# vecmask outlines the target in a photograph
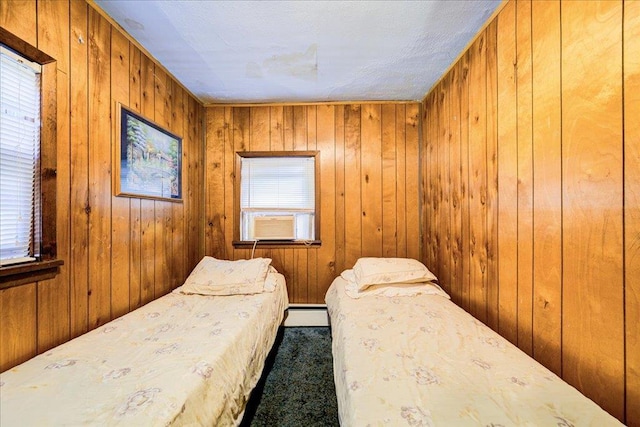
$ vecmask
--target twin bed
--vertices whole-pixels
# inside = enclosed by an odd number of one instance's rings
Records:
[[[0,426],[25,426],[137,425],[144,426],[179,425],[237,425],[241,420],[248,396],[259,379],[288,304],[284,277],[269,266],[270,260],[261,258],[231,262],[205,257],[180,288],[126,315],[40,355],[0,375]]]
[[[271,267],[267,258],[224,262],[205,256],[180,288],[122,317],[0,374],[0,426],[91,425],[239,425],[249,396],[260,376],[288,304],[284,277]],[[424,264],[408,259],[362,258],[334,280],[326,295],[333,337],[334,374],[341,426],[391,425],[431,426],[498,425],[611,426],[621,424],[582,394],[451,302]]]
[[[433,282],[435,278],[417,260],[360,259],[354,267],[336,278],[325,296],[332,328],[334,369],[340,424],[344,426],[366,426],[371,425],[408,426],[617,426],[621,423],[557,376],[450,301],[448,295]]]

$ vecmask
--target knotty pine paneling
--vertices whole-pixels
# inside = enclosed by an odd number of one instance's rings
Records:
[[[498,322],[498,332],[513,343],[517,345],[518,310],[517,277],[518,216],[517,127],[516,107],[517,97],[516,74],[516,2],[508,2],[496,18],[498,28],[497,41],[497,78],[498,94],[497,105],[499,118],[497,122],[498,140],[498,207],[498,287],[499,291]]]
[[[517,241],[517,311],[518,315],[517,328],[517,338],[518,346],[529,355],[533,355],[533,337],[532,333],[533,309],[533,210],[533,193],[532,189],[533,177],[532,122],[532,76],[531,53],[531,1],[516,1],[516,84],[517,92],[516,115],[517,159]]]
[[[0,26],[8,30],[13,34],[32,46],[37,46],[39,29],[36,24],[38,16],[37,7],[37,2],[30,0],[18,0],[14,1],[3,1],[0,5]]]
[[[130,231],[131,201],[127,198],[120,198],[116,197],[112,199],[111,206],[112,229],[111,234],[113,245],[111,260],[112,272],[111,301],[113,316],[117,317],[129,311],[131,296],[130,276],[132,277],[130,269],[130,256],[131,246]],[[111,38],[111,95],[113,100],[127,105],[129,100],[130,46],[129,42],[124,35],[114,31]],[[118,137],[114,133],[112,140],[112,149],[115,154],[115,145]]]
[[[470,217],[472,213],[470,210],[469,187],[469,155],[470,115],[469,98],[470,94],[469,79],[469,62],[470,54],[468,51],[461,57],[460,94],[460,115],[461,119],[460,164],[461,181],[460,185],[461,223],[461,255],[462,271],[460,296],[462,306],[469,311],[470,303],[471,288],[470,275],[470,251],[471,245],[467,244],[470,240]],[[438,265],[438,260],[434,259],[430,265]]]
[[[451,292],[453,300],[569,382],[629,426],[640,426],[640,357],[638,331],[640,264],[638,237],[640,134],[638,130],[640,66],[640,8],[633,1],[532,1],[509,1],[423,101],[424,198],[427,209],[423,219],[424,241],[436,243],[436,249],[425,248],[424,260],[435,265],[445,288]],[[448,200],[444,193],[449,192],[449,209],[440,206]]]
[[[533,156],[535,171],[533,186],[533,208],[534,216],[533,241],[533,329],[547,331],[544,335],[533,335],[533,351],[537,359],[556,373],[561,372],[561,327],[562,239],[562,213],[557,207],[562,197],[562,188],[558,184],[562,178],[561,127],[560,88],[561,84],[560,65],[561,54],[560,35],[560,4],[556,2],[544,3],[532,2],[532,84]]]
[[[486,224],[486,233],[484,253],[486,260],[487,307],[487,324],[496,331],[498,324],[499,289],[497,285],[498,271],[497,249],[498,237],[498,225],[497,220],[498,214],[497,195],[499,190],[497,175],[497,153],[498,147],[497,128],[497,23],[494,19],[486,29],[486,65],[487,69],[486,86],[486,177],[486,191],[484,203],[487,211]]]
[[[111,143],[111,122],[102,118],[110,116],[111,110],[110,87],[110,68],[103,65],[111,63],[110,52],[111,26],[94,8],[88,8],[88,53],[89,59],[88,74],[89,164],[88,168],[89,194],[88,204],[89,210],[89,244],[88,249],[89,283],[88,296],[89,294],[88,327],[92,329],[109,321],[111,317],[111,273],[110,262],[112,254],[111,215]]]
[[[70,334],[69,316],[70,280],[70,266],[62,265],[58,276],[53,280],[39,283],[37,287],[37,344],[44,351],[65,340]],[[69,76],[68,71],[70,51],[69,47],[70,27],[57,25],[60,20],[69,22],[69,7],[63,2],[41,2],[37,4],[39,20],[45,20],[38,27],[38,41],[40,50],[48,52],[57,59],[56,65],[50,65],[63,72],[56,72],[56,99],[69,100]],[[57,166],[56,183],[56,201],[57,241],[69,241],[70,233],[68,212],[58,206],[69,206],[70,169]],[[70,115],[69,102],[57,102],[57,113],[56,117],[57,135],[69,135]],[[56,158],[68,163],[70,152],[69,144],[57,144]],[[69,245],[57,245],[58,258],[68,259],[70,252]]]
[[[562,316],[565,323],[562,333],[563,353],[562,365],[563,375],[580,389],[599,390],[596,395],[603,406],[621,418],[624,413],[624,352],[623,177],[622,30],[623,6],[617,2],[588,2],[574,4],[570,2],[561,4],[562,60],[562,166],[563,276],[563,303]],[[577,71],[590,69],[577,80]]]
[[[70,63],[75,65],[70,69],[69,81],[74,83],[69,85],[70,130],[67,144],[70,150],[70,160],[65,163],[70,169],[71,182],[69,215],[70,219],[70,251],[69,258],[64,264],[71,270],[70,287],[70,337],[77,336],[89,330],[88,323],[88,309],[89,271],[88,267],[89,221],[88,209],[89,191],[88,178],[89,174],[88,103],[88,7],[83,1],[70,2]],[[58,165],[61,170],[63,159],[58,159]],[[64,145],[59,139],[58,146]],[[60,132],[57,137],[62,138]],[[57,223],[58,228],[62,225]]]
[[[170,291],[182,283],[188,273],[202,256],[202,222],[204,209],[202,193],[204,108],[175,81],[91,5],[83,1],[40,0],[0,2],[0,26],[56,59],[57,77],[57,256],[65,262],[55,279],[0,290],[0,370],[4,371],[21,362],[134,309]],[[112,193],[112,172],[114,149],[118,139],[113,118],[117,101],[183,137],[183,203],[115,197]]]
[[[486,235],[486,220],[488,216],[486,201],[487,194],[486,129],[486,97],[487,93],[486,76],[487,65],[486,60],[487,43],[486,33],[479,36],[469,50],[469,102],[468,157],[469,161],[468,168],[469,179],[467,193],[471,215],[469,219],[469,237],[470,247],[469,251],[470,281],[470,313],[482,321],[486,323],[488,302],[487,296],[486,253],[487,240]],[[440,134],[447,134],[447,122],[440,121],[438,126]],[[441,108],[446,113],[448,102],[443,102],[447,99],[444,92],[440,94],[442,102]],[[447,142],[445,138],[439,142],[439,151],[446,151]],[[441,221],[439,228],[445,229]],[[439,129],[444,125],[445,129]]]
[[[623,40],[624,95],[624,204],[626,208],[624,212],[625,298],[626,397],[626,418],[629,425],[640,425],[640,321],[640,249],[640,119],[640,58],[640,2],[625,1],[624,5]]]
[[[419,164],[419,103],[390,103],[386,104],[314,105],[286,105],[249,107],[213,106],[206,108],[205,237],[205,254],[218,258],[238,259],[251,257],[250,250],[233,248],[233,229],[238,226],[234,213],[234,179],[235,152],[240,151],[320,150],[321,231],[322,246],[316,247],[257,249],[255,256],[271,257],[277,269],[285,275],[291,303],[323,303],[326,291],[334,278],[344,269],[351,268],[360,256],[407,256],[420,259]]]

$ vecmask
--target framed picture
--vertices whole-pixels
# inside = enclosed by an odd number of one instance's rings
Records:
[[[165,129],[133,112],[122,105],[117,103],[116,108],[117,125],[119,140],[116,144],[116,153],[114,183],[116,196],[162,199],[172,201],[182,201],[182,139]]]

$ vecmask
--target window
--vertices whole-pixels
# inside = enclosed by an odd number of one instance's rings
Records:
[[[6,265],[35,260],[39,253],[39,223],[36,213],[40,211],[38,192],[39,177],[37,173],[40,144],[40,112],[41,66],[15,53],[0,45],[0,228],[0,265]]]
[[[54,278],[64,261],[56,259],[56,148],[57,132],[56,63],[53,58],[0,27],[0,289]]]
[[[238,191],[237,211],[239,220],[238,225],[236,244],[260,242],[271,244],[319,244],[319,208],[318,151],[306,151],[302,152],[237,152],[236,187]]]

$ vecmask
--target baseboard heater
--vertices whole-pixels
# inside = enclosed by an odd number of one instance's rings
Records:
[[[325,327],[329,326],[329,320],[325,304],[290,304],[284,323],[284,327],[302,327],[306,326]]]

